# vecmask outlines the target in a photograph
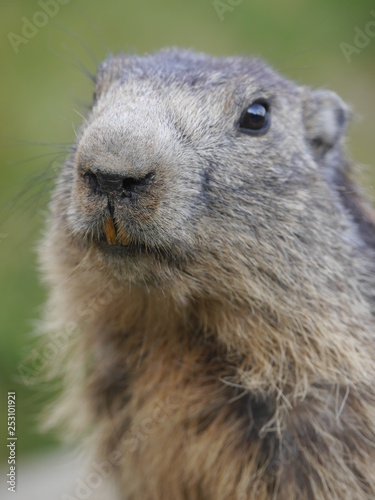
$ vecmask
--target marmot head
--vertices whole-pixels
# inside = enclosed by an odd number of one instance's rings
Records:
[[[340,174],[349,166],[341,151],[348,115],[347,107],[337,95],[327,91],[314,91],[287,81],[259,60],[243,58],[216,58],[179,50],[168,50],[144,57],[122,55],[108,59],[99,69],[92,108],[79,134],[74,152],[61,173],[53,205],[55,230],[61,242],[61,227],[71,247],[75,247],[75,263],[86,260],[96,270],[100,269],[128,282],[164,285],[183,281],[192,292],[220,294],[226,289],[232,298],[245,292],[256,300],[271,293],[280,300],[292,289],[309,297],[321,293],[322,282],[333,293],[344,286],[345,274],[352,272],[353,247],[366,245],[345,203]]]

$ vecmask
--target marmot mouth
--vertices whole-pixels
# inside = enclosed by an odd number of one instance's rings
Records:
[[[151,247],[139,241],[129,239],[128,244],[123,244],[119,242],[113,242],[115,241],[108,242],[108,238],[106,234],[103,234],[101,238],[96,241],[96,247],[102,252],[108,255],[116,255],[125,257],[130,256],[134,257],[151,256],[160,260],[170,259],[170,255],[163,249],[156,247]]]
[[[139,242],[129,240],[129,244],[123,244],[119,242],[116,242],[113,240],[109,243],[107,235],[103,235],[97,242],[97,246],[108,253],[121,253],[125,255],[131,255],[154,254],[155,251],[144,244]]]
[[[104,230],[99,239],[95,239],[93,242],[99,251],[108,256],[116,256],[126,258],[126,257],[141,258],[147,256],[154,258],[160,262],[172,264],[174,267],[179,266],[179,263],[185,261],[187,256],[181,256],[181,250],[174,247],[167,246],[164,244],[159,245],[154,243],[151,245],[133,234],[131,235],[121,226],[118,225],[116,219],[110,216],[104,221]]]
[[[159,246],[150,246],[140,241],[132,240],[128,245],[114,244],[108,244],[105,234],[101,238],[94,243],[97,250],[101,253],[104,258],[129,259],[134,260],[148,258],[158,262],[159,264],[171,266],[175,269],[183,269],[191,258],[189,255],[184,255],[170,248]]]
[[[104,231],[103,233],[97,242],[99,248],[109,254],[132,255],[139,255],[160,253],[154,249],[151,249],[149,246],[130,236],[128,232],[123,227],[119,227],[115,218],[110,216],[104,221]]]
[[[129,234],[122,228],[118,229],[115,219],[111,216],[106,219],[104,225],[105,237],[107,242],[109,246],[121,246],[125,247],[131,245],[131,238]]]

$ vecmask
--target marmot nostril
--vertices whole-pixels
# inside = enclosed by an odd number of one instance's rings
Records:
[[[143,194],[152,182],[155,177],[155,172],[150,172],[142,177],[126,176],[119,174],[108,173],[97,170],[95,173],[90,170],[83,174],[83,177],[87,182],[91,192],[96,195],[102,195],[111,196],[115,195],[124,198],[130,197],[134,194]]]
[[[126,197],[126,196],[130,196],[134,193],[139,194],[143,193],[151,184],[155,177],[155,172],[150,172],[144,176],[136,178],[137,177],[126,177],[122,179],[122,195]]]
[[[101,195],[101,188],[96,175],[92,172],[90,171],[86,171],[82,176],[84,180],[88,185],[91,192],[96,195]]]

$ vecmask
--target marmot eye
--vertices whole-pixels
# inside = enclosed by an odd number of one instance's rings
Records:
[[[262,100],[254,102],[243,112],[239,121],[239,128],[241,132],[246,133],[252,135],[258,135],[266,133],[269,128],[270,122],[270,116],[269,107],[268,103]]]

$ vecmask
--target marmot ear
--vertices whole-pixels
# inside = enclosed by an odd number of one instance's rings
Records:
[[[305,136],[307,141],[311,146],[314,157],[321,157],[338,144],[345,133],[350,113],[348,107],[338,95],[333,92],[325,90],[316,90],[307,92],[303,110],[303,118],[305,129]]]

